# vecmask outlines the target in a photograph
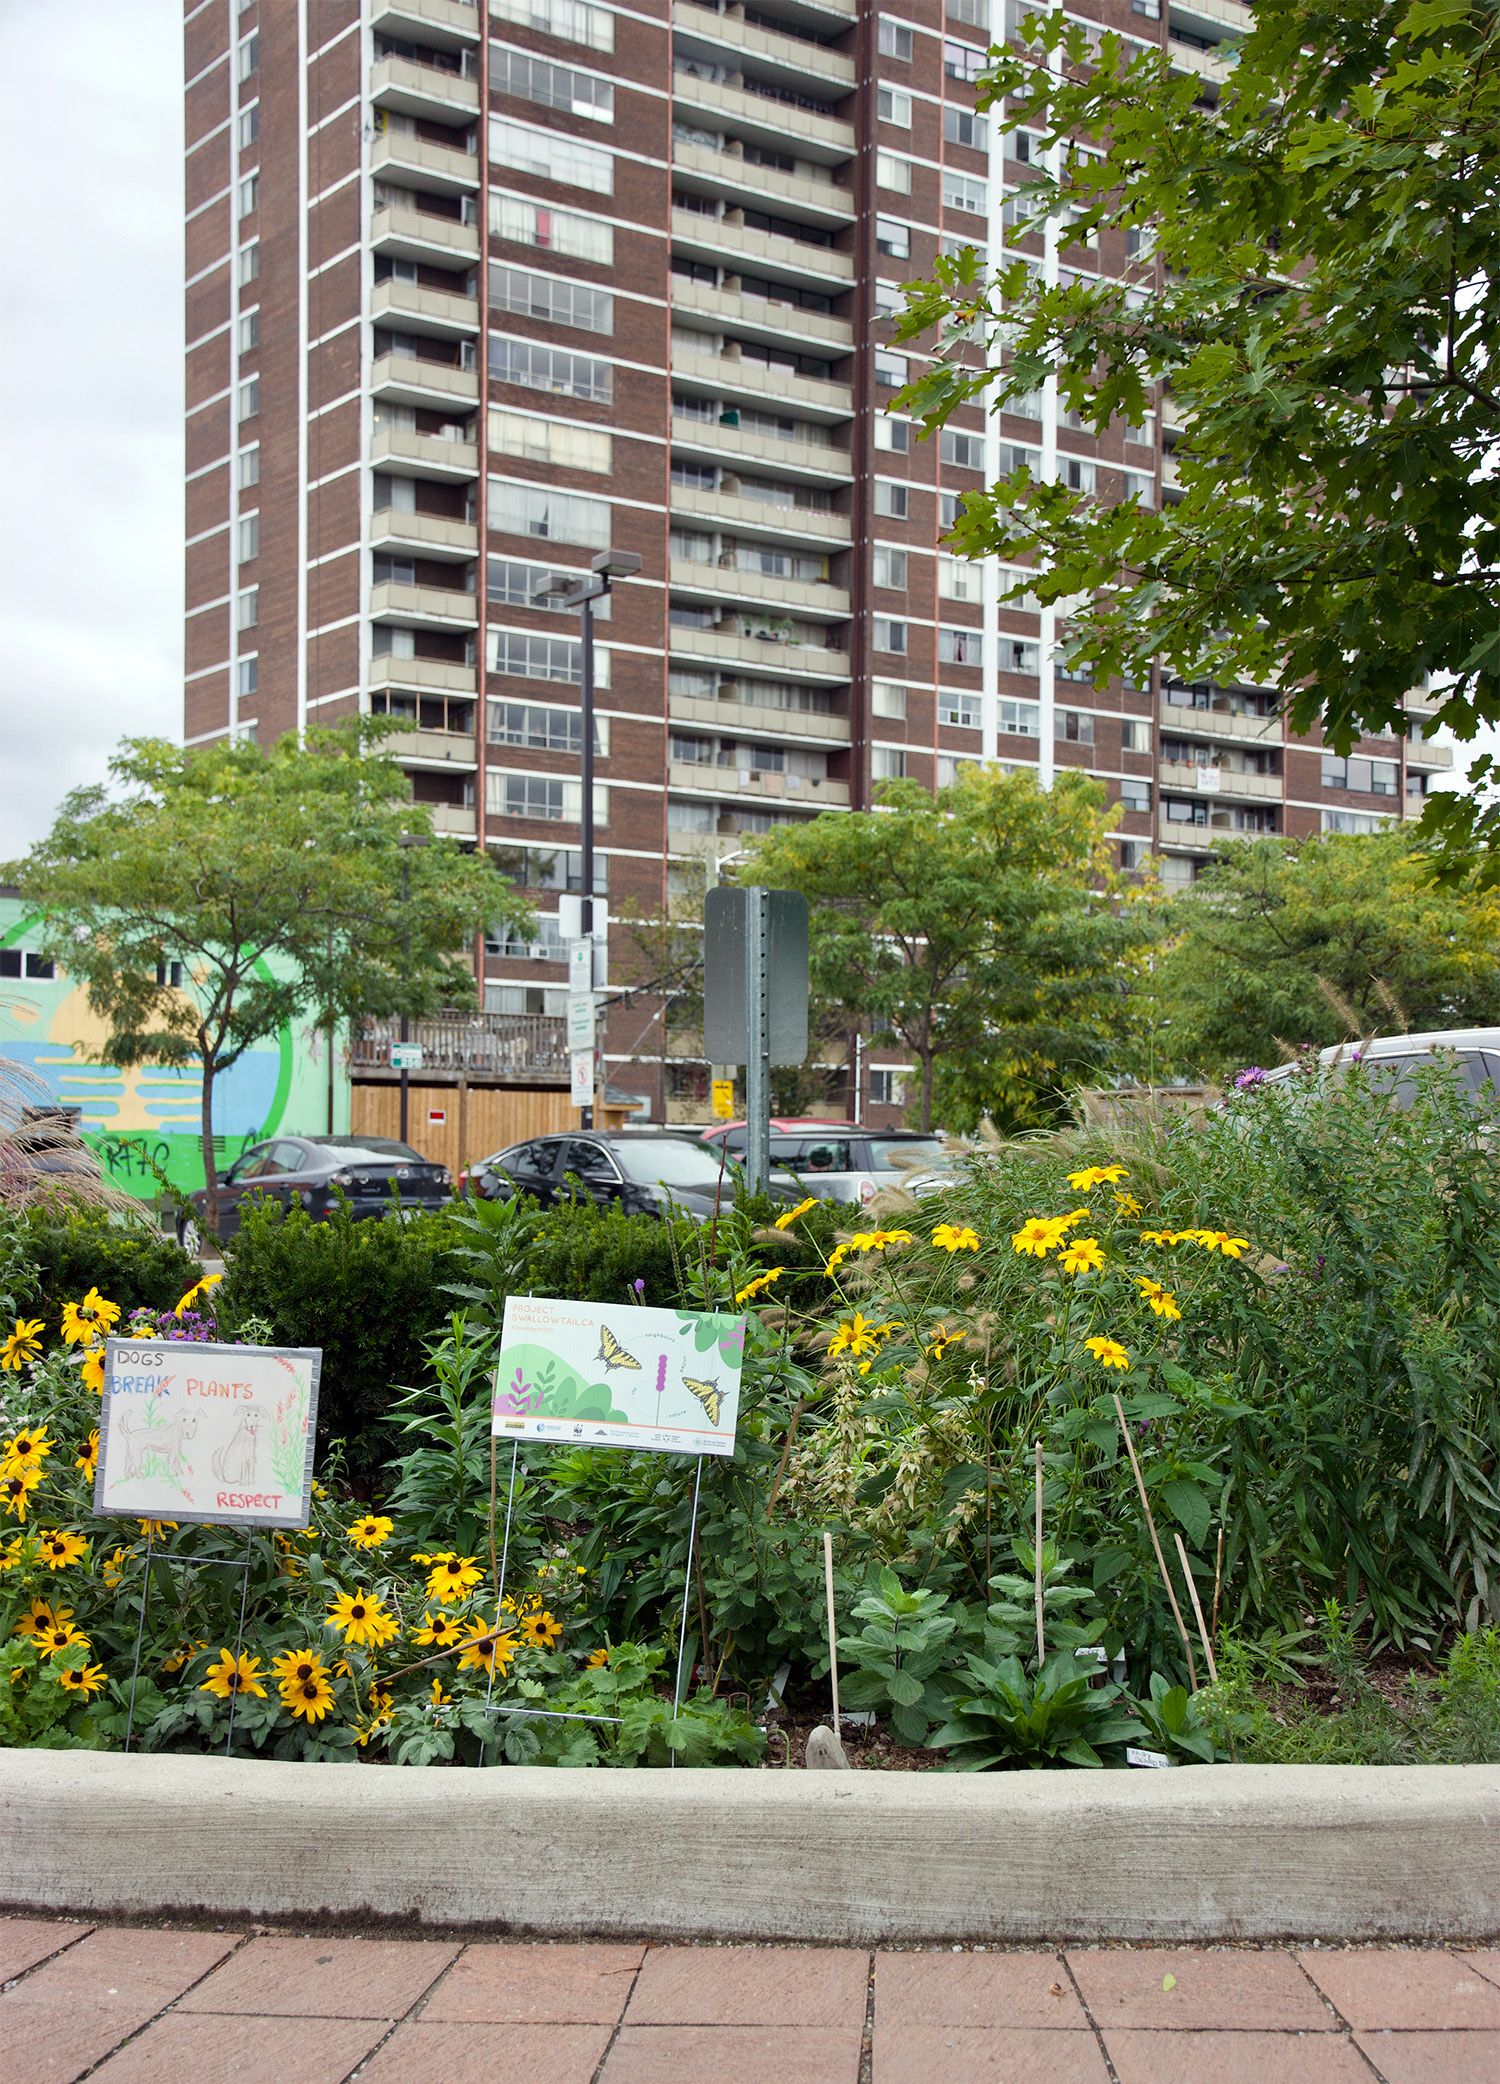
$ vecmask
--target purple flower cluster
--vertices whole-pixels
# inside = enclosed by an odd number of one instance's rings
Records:
[[[173,1311],[154,1311],[139,1307],[131,1313],[128,1322],[128,1335],[133,1338],[163,1341],[171,1340],[204,1343],[217,1342],[219,1336],[215,1319],[212,1315],[192,1310],[183,1312],[180,1317]]]
[[[1268,1074],[1264,1068],[1257,1066],[1249,1066],[1236,1073],[1233,1083],[1235,1090],[1240,1091],[1251,1089],[1265,1082]]]

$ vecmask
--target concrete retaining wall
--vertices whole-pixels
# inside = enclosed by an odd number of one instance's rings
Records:
[[[546,1933],[844,1940],[1481,1937],[1500,1933],[1500,1768],[1217,1767],[1134,1773],[900,1774],[728,1770],[390,1769],[188,1757],[6,1751],[0,1758],[0,1894],[8,1906],[92,1914],[204,1913],[263,1918],[410,1918],[437,1925]]]

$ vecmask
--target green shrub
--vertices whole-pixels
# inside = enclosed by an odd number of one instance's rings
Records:
[[[82,1207],[32,1207],[21,1219],[20,1244],[36,1271],[36,1288],[27,1310],[44,1318],[48,1335],[57,1333],[64,1303],[80,1300],[92,1286],[106,1299],[120,1305],[122,1326],[134,1308],[169,1309],[200,1278],[202,1267],[174,1242],[162,1235],[148,1217],[121,1217]]]

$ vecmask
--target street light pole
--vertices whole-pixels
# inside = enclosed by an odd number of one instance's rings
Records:
[[[399,1017],[399,1041],[404,1046],[410,1041],[410,1023],[406,996],[410,967],[410,871],[409,850],[430,844],[429,835],[403,832],[397,842],[403,851],[401,885],[402,927],[402,1006]],[[399,1140],[405,1144],[408,1140],[409,1102],[409,1073],[406,1050],[403,1046],[399,1074]]]

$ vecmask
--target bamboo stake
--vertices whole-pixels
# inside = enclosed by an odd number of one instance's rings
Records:
[[[1216,1641],[1221,1589],[1224,1540],[1224,1529],[1220,1524],[1217,1537],[1214,1590],[1210,1633],[1211,1639]]]
[[[833,1573],[832,1534],[825,1531],[823,1537],[828,1638],[832,1700],[833,1730],[836,1739],[840,1729],[840,1716]]]
[[[1043,1569],[1042,1558],[1043,1516],[1043,1442],[1039,1439],[1035,1445],[1035,1538],[1034,1575],[1035,1619],[1037,1642],[1037,1655],[1039,1669],[1045,1658]]]
[[[1207,1664],[1210,1683],[1217,1684],[1217,1671],[1213,1651],[1188,1557],[1180,1532],[1174,1531],[1174,1539],[1187,1586]]]
[[[1121,1433],[1131,1465],[1159,1570],[1186,1655],[1192,1692],[1198,1690],[1195,1664],[1190,1642],[1181,1611],[1169,1574],[1121,1401],[1117,1391],[1113,1398]]]

